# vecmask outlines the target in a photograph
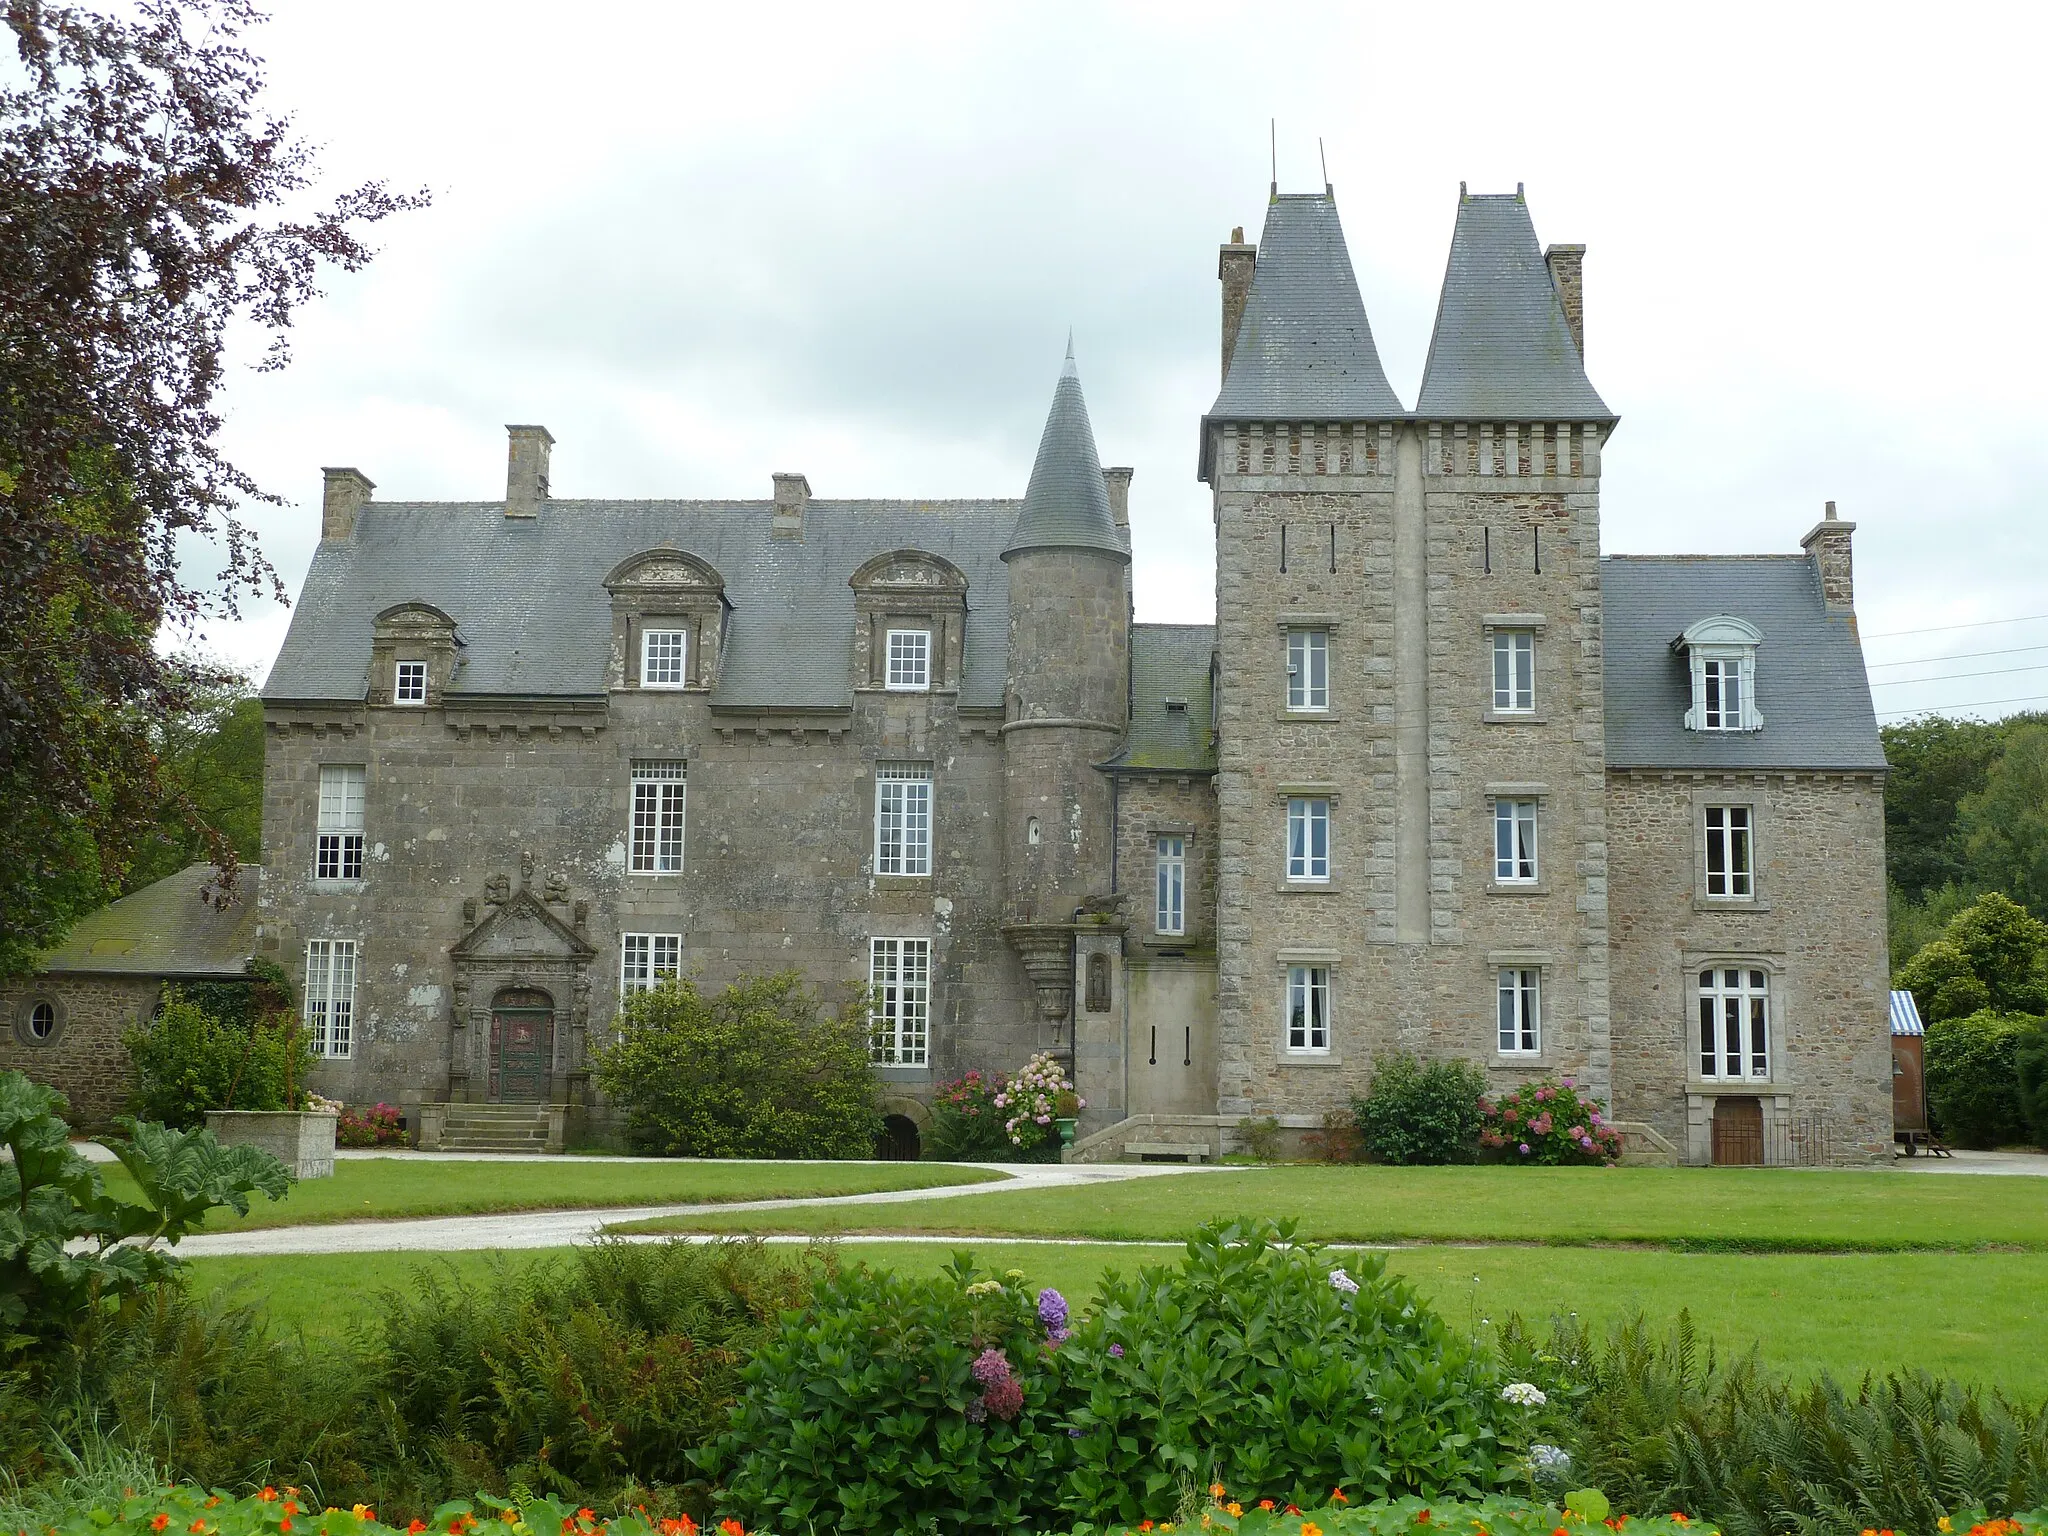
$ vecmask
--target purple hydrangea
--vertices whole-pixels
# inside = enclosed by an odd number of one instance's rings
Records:
[[[1011,1378],[1011,1367],[1005,1355],[998,1349],[991,1348],[984,1351],[975,1361],[971,1369],[974,1378],[986,1388]]]
[[[1531,1150],[1529,1143],[1521,1143],[1519,1146],[1519,1152],[1523,1155],[1529,1155]]]
[[[1108,1354],[1114,1358],[1122,1358],[1124,1354],[1123,1346],[1117,1343],[1112,1343],[1109,1347]]]
[[[1044,1288],[1039,1294],[1037,1306],[1038,1317],[1049,1331],[1062,1330],[1068,1319],[1069,1309],[1064,1297],[1055,1288]]]

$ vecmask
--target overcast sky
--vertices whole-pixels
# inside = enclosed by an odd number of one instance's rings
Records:
[[[1213,619],[1209,498],[1195,478],[1198,420],[1218,385],[1216,246],[1239,224],[1256,240],[1269,182],[1268,120],[1277,117],[1281,190],[1319,187],[1319,136],[1382,358],[1398,394],[1413,404],[1462,180],[1478,193],[1524,185],[1544,242],[1585,242],[1588,371],[1622,423],[1603,461],[1606,552],[1792,552],[1830,498],[1856,523],[1857,600],[1880,712],[2047,696],[2048,304],[2040,62],[2048,44],[2044,7],[1567,6],[824,5],[295,4],[257,33],[279,105],[318,143],[330,189],[370,177],[432,189],[434,206],[381,227],[379,259],[304,315],[288,373],[238,376],[228,392],[229,453],[293,506],[253,514],[266,552],[295,592],[318,538],[321,465],[359,465],[389,499],[502,497],[505,422],[542,422],[555,433],[552,485],[561,496],[768,496],[771,471],[802,470],[819,496],[1021,496],[1070,326],[1104,462],[1131,464],[1139,618]],[[261,675],[283,635],[285,611],[260,605],[204,639]]]

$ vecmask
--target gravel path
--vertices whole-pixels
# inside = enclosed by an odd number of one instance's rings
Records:
[[[801,1206],[877,1205],[964,1195],[1069,1187],[1192,1172],[1244,1173],[1256,1170],[1165,1164],[984,1165],[1012,1175],[1007,1181],[875,1192],[847,1196],[506,1213],[470,1216],[374,1220],[194,1234],[178,1244],[176,1251],[182,1257],[379,1252],[432,1252],[559,1247],[591,1239],[607,1225],[668,1216],[771,1210]]]

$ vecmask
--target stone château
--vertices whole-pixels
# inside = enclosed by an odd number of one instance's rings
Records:
[[[551,1104],[571,1136],[603,1127],[589,1062],[624,994],[682,970],[711,982],[794,966],[823,988],[873,987],[873,1053],[905,1141],[936,1084],[971,1067],[1013,1069],[1036,1049],[1070,1052],[1086,1098],[1083,1156],[1220,1152],[1246,1115],[1313,1130],[1394,1050],[1477,1060],[1497,1086],[1558,1073],[1607,1098],[1636,1150],[1688,1161],[1856,1162],[1883,1158],[1891,1144],[1881,750],[1856,631],[1849,524],[1828,511],[1792,555],[1602,557],[1600,462],[1618,420],[1586,375],[1580,246],[1541,247],[1522,194],[1460,196],[1434,334],[1412,410],[1383,373],[1331,193],[1270,196],[1260,240],[1221,247],[1221,389],[1198,425],[1198,473],[1214,494],[1216,624],[1132,622],[1130,469],[1103,468],[1070,354],[1022,500],[842,501],[777,472],[769,500],[580,500],[552,494],[548,431],[513,425],[502,501],[386,502],[358,469],[327,470],[321,542],[266,687],[265,847],[254,945],[299,978],[327,1095],[405,1103],[431,1127],[447,1103]],[[12,994],[7,1059],[59,1068],[64,1047],[30,1018],[56,973]]]

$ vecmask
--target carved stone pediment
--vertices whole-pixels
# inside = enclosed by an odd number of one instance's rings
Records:
[[[587,962],[596,956],[596,949],[548,910],[547,906],[530,890],[522,889],[463,936],[449,951],[455,960],[472,962],[502,960]]]
[[[696,556],[669,547],[638,553],[620,564],[605,579],[604,586],[613,593],[658,591],[714,593],[722,594],[725,582],[717,570]]]
[[[906,549],[888,552],[870,559],[854,573],[849,582],[857,591],[893,590],[899,592],[932,592],[965,593],[968,584],[964,574],[948,560],[926,552]]]

